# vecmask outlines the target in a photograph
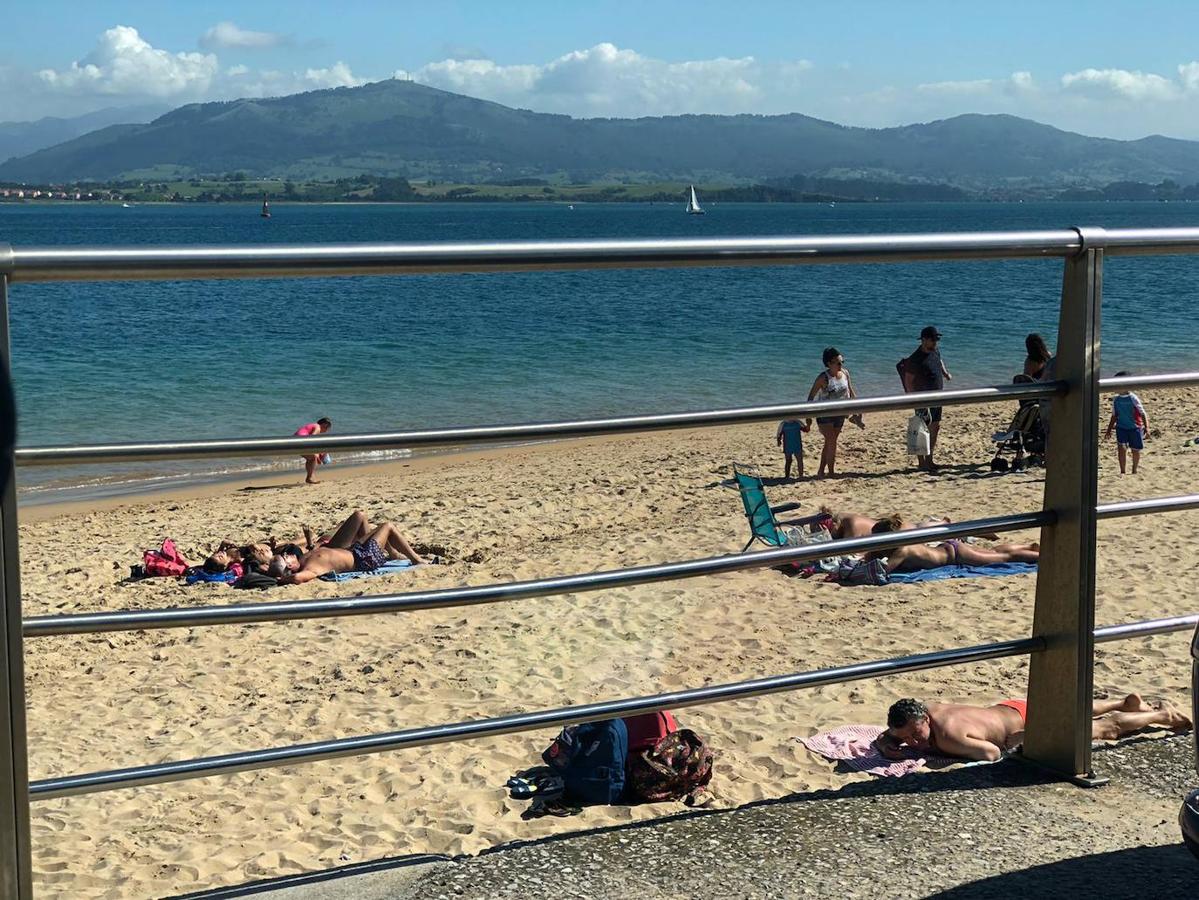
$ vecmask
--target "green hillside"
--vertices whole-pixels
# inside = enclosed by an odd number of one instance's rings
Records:
[[[579,119],[520,110],[403,81],[391,80],[353,88],[341,88],[277,98],[188,105],[146,124],[112,126],[0,165],[0,180],[32,183],[149,178],[161,180],[235,171],[258,177],[325,179],[370,174],[477,183],[531,177],[567,182],[702,180],[742,184],[797,175],[941,182],[973,189],[1021,185],[1096,186],[1119,180],[1199,182],[1199,143],[1156,137],[1127,142],[1087,137],[1010,116],[967,115],[930,123],[883,129],[851,128],[801,115],[694,115],[633,119]]]

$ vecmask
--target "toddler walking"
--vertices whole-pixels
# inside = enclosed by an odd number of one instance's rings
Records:
[[[781,422],[776,433],[776,444],[782,447],[785,457],[785,478],[791,478],[791,473],[793,457],[797,462],[797,477],[804,478],[804,467],[802,433],[810,431],[811,426],[803,423],[798,418]]]
[[[1104,436],[1105,440],[1110,438],[1114,429],[1116,433],[1118,461],[1121,475],[1126,474],[1126,459],[1130,449],[1132,460],[1132,474],[1137,474],[1143,445],[1143,439],[1149,435],[1147,417],[1141,401],[1135,393],[1125,391],[1113,397],[1113,411]],[[1118,372],[1116,377],[1126,377],[1128,372]]]

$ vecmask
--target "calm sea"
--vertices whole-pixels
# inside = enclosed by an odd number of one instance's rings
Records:
[[[861,393],[895,388],[894,361],[914,348],[920,327],[931,322],[944,331],[943,353],[958,386],[1007,382],[1023,363],[1023,335],[1034,330],[1054,341],[1061,274],[1060,260],[588,272],[247,281],[15,285],[11,291],[14,364],[22,444],[289,434],[299,425],[326,414],[339,432],[542,420],[610,413],[644,413],[788,401],[805,397],[827,345],[841,349]],[[145,206],[0,205],[0,241],[18,245],[209,244],[811,234],[987,230],[1097,225],[1109,227],[1199,225],[1199,203],[978,204],[719,204],[702,217],[685,216],[680,205],[276,205],[266,221],[255,205]],[[1109,259],[1105,266],[1103,365],[1105,372],[1193,367],[1199,362],[1199,259],[1183,257]],[[232,460],[64,472],[20,471],[24,498],[121,490],[252,468],[296,465],[293,461]]]

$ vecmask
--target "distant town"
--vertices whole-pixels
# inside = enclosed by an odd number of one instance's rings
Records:
[[[529,177],[480,183],[428,180],[411,182],[401,177],[365,175],[326,181],[304,181],[273,178],[253,178],[239,172],[201,178],[38,185],[0,183],[0,203],[56,202],[111,203],[344,202],[559,202],[563,203],[614,202],[684,203],[689,184],[682,182],[577,182]],[[972,191],[942,183],[796,176],[766,184],[697,183],[695,187],[705,202],[790,202],[1071,201],[1199,201],[1199,184],[1183,186],[1169,179],[1153,184],[1125,180],[1098,187],[1026,186]]]

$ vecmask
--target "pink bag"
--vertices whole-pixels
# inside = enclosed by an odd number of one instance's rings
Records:
[[[159,550],[146,550],[143,555],[143,567],[146,576],[177,577],[183,575],[188,567],[188,564],[179,553],[172,539],[165,539]]]

